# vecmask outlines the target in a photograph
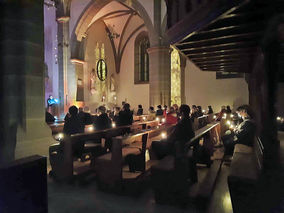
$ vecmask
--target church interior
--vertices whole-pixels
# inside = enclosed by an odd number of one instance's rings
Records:
[[[90,212],[154,212],[210,212],[214,213],[245,212],[284,212],[284,45],[284,2],[280,0],[269,1],[259,0],[0,0],[1,105],[0,174],[0,212],[6,213],[23,212],[37,213]]]

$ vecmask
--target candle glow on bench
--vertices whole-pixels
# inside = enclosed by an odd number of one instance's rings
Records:
[[[116,126],[116,124],[114,123],[112,123],[112,127],[115,128]]]
[[[90,132],[94,131],[94,127],[93,126],[89,126],[91,127],[88,127],[88,131]]]
[[[166,132],[162,132],[161,135],[162,139],[166,139],[167,137],[167,133]]]

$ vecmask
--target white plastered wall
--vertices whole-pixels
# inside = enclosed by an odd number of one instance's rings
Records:
[[[121,62],[120,73],[117,77],[117,82],[118,88],[117,92],[118,104],[120,106],[122,101],[127,101],[131,106],[131,108],[137,110],[138,103],[142,105],[144,110],[144,114],[148,112],[149,104],[149,84],[134,84],[134,44],[136,36],[142,31],[146,31],[146,28],[143,28],[138,32],[130,39],[128,44],[125,49]]]
[[[202,106],[203,109],[207,109],[207,105],[212,105],[214,112],[219,112],[222,105],[230,105],[232,109],[236,109],[240,105],[244,104],[248,104],[248,100],[249,95],[248,90],[248,85],[244,78],[220,79],[216,79],[216,72],[206,72],[202,71],[189,60],[187,60],[187,64],[185,70],[185,89],[186,103],[192,106],[193,104]]]

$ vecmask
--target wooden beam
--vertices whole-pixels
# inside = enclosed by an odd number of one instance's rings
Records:
[[[202,61],[197,62],[193,60],[194,63],[199,66],[206,65],[208,66],[213,65],[221,65],[229,63],[245,63],[250,62],[250,59],[248,58],[236,58],[234,59],[225,59],[210,61],[204,61],[200,62]]]
[[[264,30],[265,23],[264,21],[260,21],[258,22],[248,23],[244,24],[229,26],[218,28],[210,30],[202,31],[196,33],[182,43],[179,43],[175,45],[179,46],[183,45],[185,43],[192,41],[197,41],[205,39],[214,38],[218,38],[218,37],[231,35],[240,34],[246,32],[248,33],[253,32],[260,32]]]
[[[244,33],[231,35],[216,37],[218,38],[211,38],[200,40],[195,41],[185,42],[179,45],[178,44],[179,48],[182,48],[184,46],[200,46],[205,44],[203,43],[210,43],[219,42],[224,43],[229,41],[227,40],[231,40],[232,41],[234,39],[241,40],[246,39],[259,37],[262,35],[263,31],[258,31],[260,32],[256,32]]]
[[[222,44],[214,45],[202,46],[204,47],[189,48],[181,50],[183,52],[187,55],[191,53],[200,53],[207,52],[220,51],[229,50],[242,47],[245,48],[249,46],[257,46],[258,42],[259,41],[250,41],[246,42],[242,41],[240,42],[234,42]]]
[[[243,52],[244,53],[227,54],[220,55],[216,56],[216,55],[205,57],[193,57],[189,59],[195,62],[200,62],[205,61],[209,62],[211,61],[231,59],[236,59],[249,58],[254,55],[254,53],[250,53],[249,51],[249,53]]]
[[[233,49],[226,50],[222,50],[212,51],[208,52],[204,51],[200,53],[194,53],[184,54],[191,59],[196,58],[208,57],[215,56],[224,56],[230,54],[250,54],[254,53],[256,48],[231,48]]]

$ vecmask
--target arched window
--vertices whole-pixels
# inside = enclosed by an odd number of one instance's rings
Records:
[[[181,74],[180,59],[179,52],[175,49],[173,47],[173,50],[171,54],[171,105],[175,104],[180,105],[181,105]]]
[[[150,46],[149,40],[147,32],[143,31],[136,37],[135,44],[135,69],[134,80],[135,84],[148,83],[149,83],[149,57],[147,51],[147,50]]]

